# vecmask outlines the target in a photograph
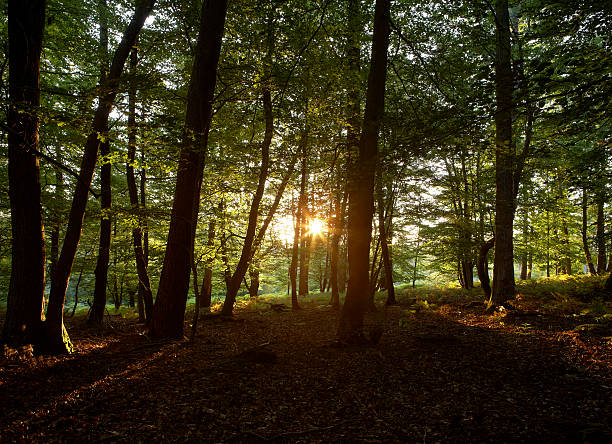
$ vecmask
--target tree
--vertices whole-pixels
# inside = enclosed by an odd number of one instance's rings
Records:
[[[106,292],[108,280],[108,272],[110,256],[111,238],[111,210],[112,200],[111,179],[112,173],[110,159],[110,143],[108,131],[108,124],[106,124],[100,135],[101,142],[100,146],[101,164],[100,168],[101,200],[100,234],[99,241],[98,256],[95,271],[96,276],[93,300],[88,321],[91,326],[101,326],[106,306],[107,296]],[[108,68],[108,22],[107,18],[108,10],[106,0],[98,0],[98,9],[100,33],[100,52],[101,64],[100,87],[105,84]]]
[[[24,2],[10,0],[8,5],[9,57],[9,94],[10,106],[8,114],[9,184],[12,235],[11,276],[7,302],[7,312],[1,341],[13,346],[38,343],[42,325],[43,298],[45,283],[45,246],[38,155],[39,122],[38,109],[40,102],[40,62],[45,15],[45,0],[28,0]]]
[[[67,353],[73,350],[67,333],[63,324],[63,310],[68,282],[81,234],[88,194],[102,139],[117,92],[117,88],[124,65],[136,40],[138,35],[151,11],[155,0],[145,0],[137,6],[134,14],[115,52],[97,108],[95,112],[90,132],[85,145],[80,171],[73,198],[63,245],[52,282],[47,311],[46,330],[43,347],[46,353]]]
[[[512,139],[512,119],[513,105],[512,101],[513,81],[511,62],[510,24],[507,0],[496,0],[495,5],[496,42],[495,75],[496,97],[495,132],[496,197],[495,204],[495,251],[492,296],[492,303],[496,305],[502,304],[515,295],[513,252],[513,227],[515,194],[514,190],[515,184],[514,180],[515,162],[514,147]]]
[[[352,179],[353,183],[349,195],[348,249],[349,263],[349,280],[345,304],[342,309],[338,332],[339,341],[345,343],[363,341],[363,317],[369,303],[369,286],[368,277],[370,244],[372,235],[372,222],[374,211],[374,182],[377,162],[379,125],[384,109],[384,103],[387,57],[390,28],[390,0],[376,0],[373,38],[365,110],[359,146],[359,156]]]
[[[202,177],[216,81],[216,76],[227,9],[227,0],[209,0],[202,3],[198,41],[190,80],[183,145],[181,149],[166,251],[157,295],[150,325],[150,334],[155,337],[181,338],[183,334],[183,324],[192,260],[195,228],[193,216],[198,214]]]

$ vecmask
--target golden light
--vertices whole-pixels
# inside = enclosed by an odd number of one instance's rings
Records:
[[[307,231],[307,235],[311,236],[322,235],[322,234],[325,230],[325,224],[322,220],[315,218],[314,219],[310,219],[309,222]]]

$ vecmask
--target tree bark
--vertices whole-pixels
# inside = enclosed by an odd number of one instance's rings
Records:
[[[6,316],[1,341],[12,346],[38,343],[42,325],[43,298],[45,283],[45,243],[42,210],[39,165],[37,159],[39,123],[37,113],[40,102],[40,60],[45,19],[45,0],[29,0],[25,1],[9,0],[8,7],[9,67],[8,156],[8,170],[12,236],[11,271]]]
[[[101,159],[100,175],[101,191],[101,211],[99,244],[97,262],[95,270],[95,280],[93,301],[88,320],[88,325],[98,327],[102,325],[107,297],[106,291],[108,280],[108,272],[110,255],[111,235],[111,208],[112,204],[111,185],[111,165],[109,161],[110,146],[107,123],[101,133],[100,155]],[[98,0],[99,28],[99,45],[101,65],[100,88],[105,85],[108,69],[108,42],[107,5],[106,0]]]
[[[214,242],[216,234],[216,222],[214,218],[209,221],[206,255],[204,274],[200,294],[201,300],[200,307],[211,307],[212,291],[212,264],[213,264],[215,255],[213,253]]]
[[[595,275],[597,274],[592,258],[589,246],[588,239],[588,204],[586,192],[586,188],[582,188],[582,221],[581,230],[583,249],[585,257],[590,274]]]
[[[490,299],[491,295],[491,289],[489,276],[488,271],[488,265],[487,256],[490,249],[494,246],[495,241],[494,237],[481,245],[479,252],[477,263],[477,271],[478,277],[481,283],[481,287],[486,299]]]
[[[363,318],[369,302],[368,290],[369,286],[368,278],[369,252],[372,233],[372,222],[374,210],[374,180],[377,162],[379,128],[384,108],[384,103],[387,57],[390,26],[390,0],[376,0],[373,39],[365,110],[359,148],[359,158],[357,164],[357,173],[353,175],[354,181],[349,194],[349,214],[348,237],[349,261],[349,280],[346,300],[342,310],[338,330],[338,340],[343,343],[363,342]]]
[[[126,178],[131,209],[137,213],[138,217],[137,223],[132,227],[132,241],[135,257],[138,280],[138,291],[144,306],[143,314],[146,325],[150,323],[153,306],[153,299],[152,292],[142,240],[142,214],[145,206],[139,201],[138,191],[136,182],[134,169],[136,150],[136,139],[137,135],[136,120],[136,99],[137,91],[133,81],[128,91],[128,156],[126,166]],[[137,67],[138,57],[136,48],[133,47],[130,58],[130,70],[132,75],[134,75]]]
[[[294,214],[294,235],[291,258],[291,262],[289,268],[289,273],[291,288],[291,292],[292,310],[299,310],[297,280],[299,249],[299,244],[301,233],[300,221],[301,217],[299,202],[298,206]]]
[[[513,80],[511,62],[510,29],[508,6],[508,0],[495,0],[497,50],[495,64],[496,103],[495,126],[496,130],[495,141],[496,198],[495,207],[496,214],[495,227],[495,249],[492,298],[491,302],[496,305],[501,305],[515,294],[513,254],[513,228],[515,193],[514,172],[514,164],[515,154],[512,140]]]
[[[203,2],[197,47],[190,80],[183,145],[181,150],[166,251],[156,300],[153,310],[150,326],[151,336],[159,338],[182,338],[184,317],[188,291],[195,230],[193,223],[199,201],[207,140],[210,124],[217,69],[227,8],[227,0],[212,0]]]
[[[597,208],[596,233],[597,255],[597,274],[601,275],[605,273],[607,268],[606,242],[605,239],[605,221],[604,208],[605,200],[602,192],[598,197],[596,202]]]
[[[249,263],[252,257],[258,219],[259,207],[265,189],[265,185],[268,175],[270,156],[270,149],[273,133],[272,106],[270,89],[266,86],[263,91],[263,97],[264,113],[266,125],[262,147],[262,156],[261,165],[257,189],[252,199],[249,213],[247,229],[240,258],[235,270],[230,280],[227,290],[226,298],[223,305],[222,312],[223,316],[231,316],[238,291],[248,268]]]
[[[74,193],[62,250],[59,257],[56,272],[52,282],[47,312],[45,353],[64,353],[71,352],[72,346],[63,324],[63,309],[69,277],[80,238],[88,195],[97,159],[98,152],[101,142],[100,137],[107,125],[110,112],[116,96],[118,83],[126,61],[140,31],[154,4],[154,0],[146,0],[138,6],[115,52],[107,80],[105,89],[99,98],[99,104],[94,115],[92,126],[92,130],[87,139],[81,164],[79,176]]]

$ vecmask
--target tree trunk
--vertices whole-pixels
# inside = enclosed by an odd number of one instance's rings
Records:
[[[73,318],[79,301],[78,296],[79,288],[81,281],[83,273],[85,267],[85,263],[83,263],[83,265],[80,270],[79,273],[76,285],[75,284],[74,303],[73,308],[70,316]]]
[[[11,346],[38,343],[42,325],[43,300],[45,283],[45,244],[42,211],[39,164],[37,159],[39,122],[37,113],[40,102],[39,75],[42,40],[45,18],[45,0],[16,1],[10,0],[8,4],[9,71],[8,149],[8,170],[12,236],[11,275],[7,300],[7,310],[1,341]]]
[[[359,156],[349,196],[349,214],[348,237],[349,261],[349,280],[346,301],[342,309],[338,332],[338,338],[340,342],[346,343],[363,341],[363,317],[369,301],[368,289],[369,285],[368,278],[369,252],[372,233],[372,222],[374,210],[374,180],[377,162],[379,128],[384,108],[384,103],[387,57],[390,26],[390,0],[377,0],[375,8],[374,27],[365,111],[359,147]]]
[[[192,226],[199,202],[205,153],[210,124],[217,69],[227,7],[227,0],[212,0],[202,3],[201,17],[198,40],[189,88],[184,139],[181,150],[166,251],[156,299],[150,324],[150,333],[154,338],[183,338],[183,325],[189,282],[195,230]]]
[[[50,277],[52,278],[55,273],[59,253],[60,243],[60,232],[63,218],[63,214],[59,210],[60,206],[63,206],[64,194],[63,173],[61,168],[57,167],[55,169],[55,191],[54,195],[55,199],[55,213],[52,218],[53,222],[51,233],[51,245],[49,261],[50,261]],[[61,164],[61,149],[58,144],[56,148],[56,161]]]
[[[481,245],[479,252],[477,263],[477,271],[478,277],[481,283],[481,287],[486,299],[489,300],[491,296],[491,289],[489,276],[488,271],[488,265],[487,256],[490,249],[494,246],[495,241],[494,237]]]
[[[136,183],[134,168],[136,149],[136,138],[137,134],[136,121],[136,96],[137,92],[135,84],[131,83],[128,92],[128,156],[126,166],[126,178],[130,203],[132,210],[136,212],[138,216],[138,220],[136,224],[132,229],[132,238],[138,278],[138,291],[144,305],[143,316],[147,326],[150,321],[153,307],[153,301],[152,292],[142,240],[142,216],[144,204],[139,201],[138,191]],[[130,58],[130,67],[131,74],[135,74],[138,60],[137,48],[133,48]],[[144,198],[144,186],[142,192],[142,198]]]
[[[225,316],[231,316],[238,291],[248,268],[249,263],[253,255],[253,249],[258,221],[259,206],[265,189],[265,185],[268,175],[270,156],[270,147],[273,135],[272,105],[270,88],[266,86],[263,91],[263,97],[264,113],[266,125],[262,147],[262,157],[258,185],[252,200],[249,213],[247,229],[240,258],[229,284],[227,290],[226,298],[223,305],[222,314]]]
[[[95,281],[93,301],[88,320],[90,326],[101,327],[106,305],[107,296],[106,291],[108,280],[108,272],[110,255],[111,235],[111,208],[112,204],[111,185],[111,165],[109,161],[110,145],[107,123],[100,135],[102,140],[100,146],[101,165],[100,170],[101,196],[101,211],[98,256],[95,271]],[[108,42],[107,7],[106,0],[98,0],[99,28],[99,45],[101,64],[100,88],[105,85],[108,68]]]
[[[298,200],[298,211],[301,216],[297,219],[300,226],[299,268],[298,295],[303,296],[308,295],[308,289],[309,273],[307,255],[309,246],[308,241],[309,235],[307,231],[308,223],[308,203],[306,187],[307,187],[307,155],[305,147],[302,153],[302,163],[300,189],[300,194]]]
[[[586,192],[586,188],[582,188],[582,221],[581,230],[583,249],[585,257],[590,274],[594,275],[598,273],[597,272],[593,263],[588,241],[588,233],[587,229],[588,225],[588,204]]]
[[[332,226],[330,252],[330,275],[331,295],[329,304],[337,311],[340,307],[338,278],[339,252],[339,246],[342,228],[343,210],[344,205],[339,199],[335,199],[335,211],[331,226]]]
[[[72,351],[72,345],[63,324],[63,309],[69,277],[80,238],[88,195],[97,159],[99,147],[101,143],[99,135],[103,133],[107,125],[110,112],[116,96],[120,76],[127,58],[146,19],[149,15],[155,0],[147,0],[139,4],[115,52],[107,80],[105,89],[99,98],[99,103],[93,119],[92,130],[87,139],[81,164],[79,176],[74,193],[62,250],[59,257],[56,272],[52,282],[47,312],[45,353],[64,353]]]
[[[294,217],[294,236],[292,249],[291,262],[289,268],[289,274],[291,286],[291,292],[292,310],[299,310],[297,280],[299,249],[299,244],[301,233],[300,221],[301,217],[299,202]],[[303,162],[302,167],[303,169]]]
[[[206,255],[204,274],[200,294],[201,299],[200,307],[211,307],[212,291],[212,266],[215,256],[213,252],[215,236],[216,234],[216,222],[213,217],[209,222]],[[220,206],[219,210],[221,210]]]
[[[392,196],[388,196],[389,201],[387,213],[387,217],[388,221],[386,221],[384,207],[383,191],[382,184],[379,184],[378,189],[378,207],[379,233],[381,244],[381,252],[384,271],[385,286],[387,291],[387,296],[386,305],[393,305],[397,304],[394,288],[392,262],[390,250],[390,241],[386,224],[390,227],[392,223],[393,209],[392,200]],[[383,180],[381,176],[379,180]]]
[[[597,254],[597,274],[601,275],[605,273],[607,268],[606,242],[605,239],[605,223],[604,208],[605,200],[602,192],[602,195],[598,196],[596,204],[597,208],[596,234]]]
[[[495,77],[497,110],[495,116],[495,126],[496,130],[495,143],[496,169],[495,236],[495,248],[492,301],[493,305],[501,305],[510,298],[514,297],[515,291],[513,255],[513,225],[515,196],[514,191],[514,162],[515,154],[512,140],[513,80],[511,62],[510,29],[508,6],[508,0],[496,0],[495,4],[496,22],[497,51],[495,65]]]

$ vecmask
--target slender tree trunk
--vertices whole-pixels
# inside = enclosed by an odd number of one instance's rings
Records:
[[[477,263],[477,271],[478,277],[481,283],[481,287],[486,299],[490,299],[491,295],[491,289],[489,276],[488,269],[488,265],[487,256],[490,249],[494,246],[495,241],[494,237],[481,245],[479,252]]]
[[[152,292],[142,240],[142,222],[144,205],[139,202],[138,191],[135,176],[134,167],[136,152],[136,138],[137,134],[136,121],[136,97],[137,91],[135,85],[131,83],[128,93],[128,156],[126,166],[126,178],[131,208],[138,214],[138,220],[136,225],[132,229],[132,241],[135,257],[138,280],[138,291],[143,303],[144,307],[143,313],[146,324],[150,322],[153,306],[153,301]],[[130,72],[135,75],[138,60],[137,49],[133,48],[130,58]],[[144,186],[141,197],[144,198]]]
[[[212,267],[215,255],[213,254],[214,243],[216,232],[216,222],[214,218],[209,221],[206,255],[204,274],[200,295],[202,299],[200,307],[211,307],[212,291]]]
[[[572,263],[570,255],[569,236],[568,228],[567,226],[567,222],[563,219],[562,227],[564,238],[563,242],[564,246],[564,257],[565,255],[564,262],[565,262],[564,266],[566,274],[572,275]]]
[[[495,155],[496,159],[496,197],[495,210],[496,214],[495,227],[495,249],[493,283],[492,304],[501,305],[515,294],[513,254],[513,225],[515,196],[514,191],[514,161],[515,155],[512,140],[513,80],[511,62],[510,29],[508,6],[508,0],[496,0],[495,4],[496,22],[497,52],[495,66],[495,77],[497,110],[495,115],[496,141]]]
[[[369,287],[368,277],[369,253],[372,231],[372,222],[374,210],[374,180],[377,162],[378,147],[377,147],[380,122],[384,109],[384,103],[387,57],[387,50],[389,42],[390,20],[390,0],[377,0],[375,8],[374,28],[365,112],[359,146],[359,158],[357,164],[357,174],[352,175],[354,179],[349,196],[349,215],[348,238],[349,260],[349,281],[345,304],[342,309],[338,332],[339,341],[345,343],[363,341],[363,317],[368,305],[369,296],[367,291]]]
[[[330,275],[331,295],[329,304],[336,310],[340,308],[338,277],[339,246],[342,226],[342,205],[339,199],[335,199],[335,208],[334,215],[331,226],[330,265]]]
[[[588,225],[588,204],[586,192],[586,188],[582,188],[582,223],[581,230],[583,249],[589,272],[593,275],[597,274],[592,258],[589,246],[588,239],[588,233],[587,229]]]
[[[146,0],[139,4],[115,52],[104,91],[99,98],[99,103],[93,119],[92,130],[87,139],[81,164],[79,176],[74,193],[65,236],[55,275],[52,282],[47,312],[45,353],[64,353],[72,351],[72,345],[63,324],[63,309],[68,282],[80,238],[88,195],[97,159],[98,151],[101,143],[99,135],[103,134],[108,122],[109,115],[116,96],[120,76],[127,58],[145,21],[153,7],[154,0]]]
[[[227,8],[227,0],[211,0],[202,3],[198,41],[189,88],[184,139],[181,150],[166,251],[156,299],[150,324],[150,332],[153,337],[183,338],[183,324],[188,290],[195,231],[192,225],[199,203],[206,146],[210,124],[217,69]]]
[[[107,298],[106,289],[107,289],[111,239],[111,208],[112,204],[111,185],[111,165],[109,161],[110,145],[107,123],[101,134],[102,141],[100,147],[101,164],[100,169],[101,197],[101,211],[98,256],[95,271],[95,281],[93,301],[88,321],[89,325],[98,327],[102,324]],[[101,65],[100,88],[105,84],[108,70],[108,44],[107,5],[106,0],[98,0],[99,28],[99,42]]]
[[[605,202],[603,194],[598,196],[596,204],[597,208],[596,234],[597,254],[597,274],[601,275],[605,273],[607,268],[606,242],[605,239],[605,227],[604,204]]]
[[[81,267],[75,287],[74,299],[74,303],[72,311],[70,317],[74,317],[75,312],[78,305],[78,300],[79,302],[78,296],[79,288],[81,281],[83,273],[85,267],[85,263],[84,262],[82,267]]]
[[[393,209],[392,200],[392,196],[388,196],[389,201],[386,219],[385,216],[382,184],[379,184],[377,196],[378,204],[378,209],[379,233],[381,244],[381,252],[384,271],[385,286],[387,291],[387,296],[386,305],[393,305],[397,304],[394,288],[392,262],[390,250],[390,241],[386,224],[390,227],[392,223]],[[379,180],[383,180],[381,176]]]
[[[1,341],[11,346],[38,343],[42,324],[43,301],[45,282],[45,245],[41,197],[39,165],[37,156],[39,123],[37,113],[40,102],[39,75],[42,40],[45,18],[45,0],[16,1],[10,0],[8,6],[9,66],[9,109],[7,119],[9,129],[8,138],[8,168],[12,237],[11,275],[7,300],[7,310]]]
[[[52,218],[53,222],[51,233],[51,245],[49,261],[50,261],[50,277],[52,278],[55,273],[59,253],[60,243],[60,233],[63,217],[59,209],[63,205],[64,197],[63,171],[59,168],[55,168],[55,209],[55,213]],[[56,161],[61,163],[61,149],[58,144],[56,148]]]
[[[300,194],[298,200],[298,211],[300,215],[298,222],[300,226],[299,270],[298,292],[299,296],[304,296],[308,295],[309,285],[308,287],[309,279],[308,254],[309,244],[308,240],[309,234],[307,230],[308,224],[308,201],[306,188],[307,186],[307,155],[305,149],[302,155],[302,164],[300,190]]]
[[[521,263],[520,280],[526,280],[528,271],[528,255],[530,247],[529,244],[529,231],[528,216],[528,212],[527,208],[523,207],[522,233],[523,235],[523,250],[521,258]]]
[[[225,316],[231,316],[238,291],[248,268],[249,263],[253,255],[253,249],[258,219],[259,206],[264,193],[269,167],[269,151],[273,135],[272,108],[271,95],[269,87],[265,87],[263,93],[264,112],[266,123],[266,128],[262,145],[262,157],[258,185],[252,200],[248,218],[247,231],[244,241],[240,258],[229,284],[227,290],[226,298],[223,305],[222,314]]]
[[[292,310],[299,310],[297,282],[298,261],[299,253],[299,246],[301,233],[300,218],[301,220],[300,206],[298,202],[298,206],[294,215],[294,236],[292,250],[291,261],[289,269],[289,273],[291,286],[291,292]]]

